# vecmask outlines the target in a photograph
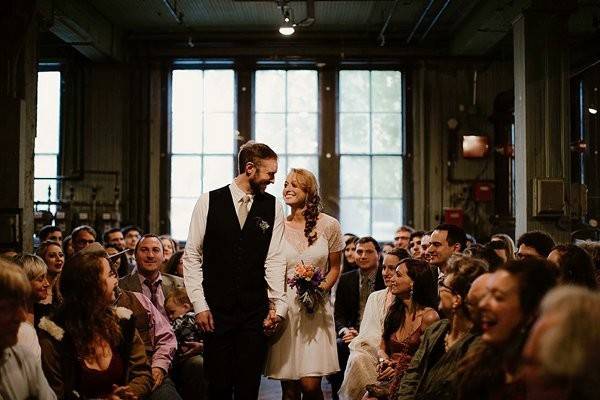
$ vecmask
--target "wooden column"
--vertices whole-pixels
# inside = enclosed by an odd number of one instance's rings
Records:
[[[559,227],[558,218],[541,218],[533,216],[533,203],[532,199],[534,180],[542,178],[554,178],[563,180],[565,189],[565,215],[569,215],[568,202],[568,193],[570,185],[569,122],[569,94],[567,32],[568,10],[562,1],[559,9],[542,9],[537,7],[522,14],[513,24],[515,97],[516,200],[515,208],[516,220],[516,238],[526,231],[543,230],[549,233],[558,241],[568,241],[569,230],[564,221]]]

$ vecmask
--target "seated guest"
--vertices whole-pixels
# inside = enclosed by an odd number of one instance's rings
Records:
[[[416,259],[420,259],[422,255],[423,250],[421,246],[423,236],[425,235],[425,231],[415,231],[411,233],[410,238],[409,248],[410,256]]]
[[[390,289],[397,265],[404,259],[410,257],[405,249],[395,248],[384,256],[382,274],[386,288],[371,293],[367,301],[361,322],[358,336],[353,339],[348,346],[350,351],[342,385],[338,393],[340,399],[345,400],[360,399],[363,395],[367,384],[374,382],[377,378],[377,369],[378,358],[377,354],[382,336],[384,321],[387,311],[395,298]]]
[[[180,250],[173,255],[169,261],[163,264],[161,272],[183,278],[183,257],[184,251]]]
[[[48,296],[41,302],[44,304],[57,304],[59,299],[58,287],[57,283],[64,264],[65,257],[62,249],[59,243],[57,242],[46,241],[41,244],[36,254],[41,257],[47,267],[47,278],[49,283],[48,292]]]
[[[356,243],[359,239],[358,237],[352,234],[344,235],[345,246],[343,254],[342,267],[342,273],[351,271],[357,269],[356,260]]]
[[[488,245],[475,244],[467,248],[463,253],[464,255],[482,260],[486,263],[490,272],[494,271],[501,265],[505,262],[496,252],[494,248],[492,247],[494,242],[491,241]],[[495,242],[496,243],[502,243],[500,242]]]
[[[120,307],[113,308],[114,290],[118,281],[106,258],[92,254],[77,254],[67,261],[59,282],[62,301],[51,318],[43,317],[38,325],[43,369],[50,385],[60,399],[81,398],[143,398],[150,392],[152,378],[143,343],[136,329],[131,310]]]
[[[120,251],[124,250],[126,248],[123,234],[120,228],[111,228],[104,232],[103,237],[103,242],[105,247],[110,244]]]
[[[383,332],[378,353],[379,358],[377,384],[371,384],[366,386],[368,398],[389,399],[394,398],[401,379],[412,358],[419,346],[423,332],[432,324],[439,320],[438,313],[434,310],[436,298],[432,295],[430,288],[435,284],[436,279],[430,272],[429,266],[423,261],[410,258],[401,260],[392,279],[390,289],[395,298],[387,313],[384,323]]]
[[[62,245],[62,249],[64,254],[64,258],[67,259],[73,256],[74,252],[73,246],[72,243],[72,239],[71,235],[69,235],[63,239]]]
[[[394,247],[402,248],[408,250],[410,241],[410,237],[414,230],[412,227],[405,225],[398,227],[394,236],[394,241],[393,243]]]
[[[359,334],[358,330],[360,326],[367,300],[370,294],[385,287],[382,276],[379,272],[379,261],[381,250],[378,242],[373,237],[363,237],[357,241],[356,260],[358,270],[343,273],[340,278],[337,289],[334,310],[334,316],[336,328],[338,335],[337,343],[338,359],[341,371],[330,376],[329,380],[332,386],[332,395],[335,400],[343,379],[343,375],[349,355],[349,343]]]
[[[585,250],[591,257],[593,262],[595,278],[597,283],[597,286],[600,287],[600,242],[585,241],[578,244],[578,246]]]
[[[63,239],[61,230],[58,226],[46,225],[39,230],[38,236],[40,243],[47,241],[53,241],[62,244]]]
[[[425,261],[429,263],[431,262],[431,254],[428,250],[430,245],[432,232],[427,232],[422,236],[421,241],[421,246],[422,250],[421,254],[421,258]]]
[[[130,268],[126,253],[115,244],[108,243],[104,246],[107,253],[110,259],[111,267],[112,268],[117,271],[119,278],[122,278],[129,275],[133,272]]]
[[[559,280],[561,284],[570,284],[584,286],[595,290],[597,287],[593,262],[591,256],[583,249],[578,246],[570,244],[554,246],[547,259],[559,267]]]
[[[135,256],[134,252],[138,242],[142,235],[142,230],[138,227],[133,225],[129,225],[122,229],[122,234],[124,237],[125,244],[125,248],[131,250],[127,253],[128,260],[130,265],[130,269],[135,269],[136,265]]]
[[[183,281],[181,278],[167,274],[161,274],[159,269],[164,260],[162,243],[157,235],[151,234],[146,234],[139,240],[135,249],[135,253],[137,268],[136,272],[120,280],[119,285],[122,289],[142,293],[149,298],[158,310],[166,317],[167,317],[164,307],[164,302],[169,293],[178,288],[183,288]]]
[[[15,263],[23,269],[29,281],[31,288],[31,296],[27,304],[27,318],[21,325],[19,332],[19,344],[29,349],[36,357],[40,358],[41,352],[35,328],[36,323],[41,317],[39,308],[37,317],[34,306],[41,301],[45,300],[48,295],[49,284],[46,277],[47,271],[46,265],[40,257],[32,254],[23,254],[15,259]]]
[[[500,233],[492,235],[489,245],[495,251],[498,256],[502,258],[504,262],[515,259],[515,246],[513,241],[511,237],[505,234]]]
[[[541,314],[533,328],[524,349],[524,357],[525,365],[522,376],[527,387],[527,398],[531,400],[587,400],[598,399],[598,385],[600,381],[600,353],[598,349],[600,345],[600,295],[585,288],[568,286],[554,289],[542,301]]]
[[[386,254],[395,248],[392,242],[382,242],[380,245],[382,249],[382,256]]]
[[[90,226],[86,225],[82,225],[77,227],[73,230],[71,234],[73,248],[74,254],[86,247],[92,243],[96,242],[96,231]]]
[[[487,266],[482,260],[461,255],[453,255],[450,259],[446,276],[439,286],[439,309],[446,318],[435,323],[425,331],[420,347],[402,379],[398,393],[398,400],[419,398],[452,399],[453,395],[452,381],[459,362],[478,336],[479,327],[475,327],[468,306],[468,301],[477,301],[482,299],[482,294],[475,298],[468,299],[472,282],[486,272]]]
[[[488,283],[488,292],[479,304],[481,315],[481,324],[482,334],[480,343],[472,346],[459,364],[457,375],[457,391],[459,400],[519,399],[524,398],[524,387],[516,382],[515,375],[520,365],[522,348],[530,329],[537,315],[540,302],[545,294],[556,284],[557,276],[556,268],[547,260],[537,257],[531,257],[521,260],[509,261],[490,275]]]
[[[528,232],[520,236],[517,242],[517,249],[516,258],[521,259],[533,257],[547,258],[549,254],[555,245],[554,241],[547,233],[539,231],[534,231]]]
[[[159,237],[163,245],[164,253],[164,263],[168,262],[173,255],[174,253],[178,251],[178,246],[176,242],[168,235],[161,235]]]
[[[165,308],[172,322],[173,329],[177,338],[178,346],[178,355],[175,366],[175,377],[183,397],[186,400],[200,400],[206,397],[207,384],[202,378],[203,365],[204,361],[203,356],[203,345],[202,334],[198,326],[195,321],[195,314],[193,311],[193,306],[184,289],[177,289],[168,296],[165,304]]]

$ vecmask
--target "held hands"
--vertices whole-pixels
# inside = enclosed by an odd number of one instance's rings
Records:
[[[188,342],[184,342],[181,346],[182,354],[181,352],[181,357],[185,359],[202,353],[204,346],[202,341],[197,342],[193,342],[192,341]]]
[[[264,319],[263,324],[264,333],[267,337],[273,335],[276,331],[282,319],[281,317],[277,315],[275,309],[270,309],[268,314],[266,318]]]
[[[381,359],[377,366],[378,378],[377,376],[378,381],[385,381],[390,379],[394,376],[395,372],[395,363],[389,359]]]
[[[214,322],[212,314],[209,309],[208,310],[200,312],[195,315],[196,323],[200,328],[203,332],[213,332],[214,330]]]
[[[358,332],[355,328],[351,327],[349,329],[348,327],[342,337],[342,341],[346,344],[349,344],[357,335],[358,337]]]

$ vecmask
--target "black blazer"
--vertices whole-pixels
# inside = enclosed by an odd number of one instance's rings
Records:
[[[359,308],[360,288],[359,269],[343,273],[340,279],[336,293],[335,308],[334,314],[336,329],[336,334],[343,328],[353,327],[358,330],[359,328]],[[380,290],[385,288],[385,286],[380,267],[378,269],[375,280],[374,291]]]

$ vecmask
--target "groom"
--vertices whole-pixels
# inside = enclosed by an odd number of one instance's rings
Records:
[[[283,298],[285,281],[285,260],[281,249],[284,226],[283,209],[272,195],[265,193],[266,187],[273,182],[277,169],[277,154],[265,144],[248,142],[239,149],[238,160],[239,174],[231,184],[201,195],[193,211],[184,257],[184,282],[196,314],[196,322],[205,333],[205,367],[210,400],[257,399],[267,346],[266,335],[272,334],[287,311]]]

